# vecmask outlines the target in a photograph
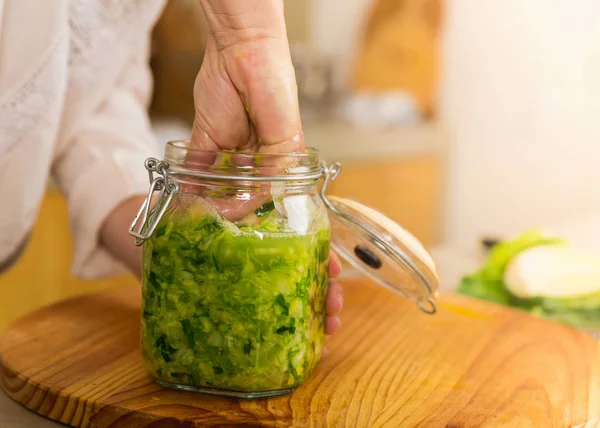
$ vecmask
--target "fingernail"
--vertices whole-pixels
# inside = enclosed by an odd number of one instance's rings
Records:
[[[340,311],[343,308],[344,300],[343,294],[341,292],[337,295],[337,299]]]

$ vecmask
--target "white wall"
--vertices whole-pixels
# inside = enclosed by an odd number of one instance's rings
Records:
[[[600,219],[600,0],[448,0],[443,52],[443,74],[440,89],[440,116],[454,136],[448,181],[448,208],[444,223],[446,242],[467,249],[477,245],[477,239],[484,234],[513,234],[532,226],[552,225],[597,211]],[[371,0],[311,0],[313,13],[312,43],[321,51],[335,56],[342,66],[338,82],[344,82]]]
[[[471,247],[482,233],[516,233],[527,227],[557,223],[586,212],[600,212],[600,0],[449,0],[445,44],[443,51],[444,63],[440,108],[443,121],[450,127],[455,139],[451,156],[446,237],[450,243],[463,247]]]
[[[312,4],[312,43],[320,52],[331,56],[336,59],[336,67],[339,67],[336,82],[340,86],[346,82],[347,74],[354,60],[355,51],[362,32],[372,0],[310,0]]]

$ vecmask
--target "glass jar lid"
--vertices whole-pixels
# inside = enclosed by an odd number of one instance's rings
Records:
[[[432,314],[436,312],[435,298],[438,296],[439,280],[433,259],[418,240],[414,236],[388,217],[372,208],[350,199],[325,195],[328,181],[335,178],[342,167],[338,163],[325,170],[326,180],[321,192],[321,196],[331,213],[330,219],[332,231],[331,239],[332,246],[339,255],[362,273],[370,277],[380,284],[408,299],[415,301],[423,312]]]
[[[360,271],[385,287],[415,302],[422,311],[431,314],[436,312],[435,300],[439,287],[439,280],[433,259],[415,237],[395,222],[378,211],[353,200],[326,195],[328,183],[336,178],[341,170],[341,164],[335,163],[329,166],[322,161],[320,171],[305,170],[262,176],[220,174],[212,171],[187,171],[176,167],[171,169],[169,162],[151,158],[146,161],[146,168],[149,173],[150,189],[147,197],[130,227],[129,233],[136,238],[136,244],[141,245],[150,237],[168,206],[174,194],[180,191],[176,182],[170,178],[184,175],[199,179],[220,180],[269,181],[313,181],[324,178],[324,182],[321,191],[321,197],[331,214],[330,219],[332,230],[331,239],[332,247],[347,261]],[[160,193],[154,206],[150,207],[154,193]]]

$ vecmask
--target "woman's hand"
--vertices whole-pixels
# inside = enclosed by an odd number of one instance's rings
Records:
[[[191,142],[192,147],[210,150],[234,149],[262,153],[287,153],[301,151],[305,148],[300,118],[296,82],[285,25],[282,0],[200,0],[209,25],[206,53],[194,87],[195,118]],[[342,287],[334,280],[341,272],[341,264],[337,256],[331,252],[329,269],[330,281],[327,303],[326,331],[330,334],[335,333],[340,327],[339,313],[343,304]],[[261,205],[265,201],[259,198],[249,201],[230,200],[221,212],[233,220]]]
[[[297,87],[286,33],[282,0],[200,0],[206,14],[209,27],[205,57],[194,87],[195,117],[191,142],[192,147],[210,150],[225,150],[236,149],[247,152],[270,153],[287,153],[301,151],[304,147],[297,96]],[[211,200],[225,218],[234,221],[255,210],[268,201],[269,195],[263,192],[248,199]]]
[[[139,279],[141,279],[142,259],[142,248],[135,245],[133,237],[128,232],[131,222],[136,215],[145,198],[143,194],[128,199],[117,205],[107,217],[102,226],[100,232],[100,242],[109,252],[114,258],[118,260],[132,273]]]
[[[302,150],[304,145],[299,112],[295,74],[291,59],[284,18],[282,0],[201,0],[209,25],[206,53],[194,87],[195,119],[192,137],[193,146],[211,150],[220,149],[243,149],[266,153],[284,153]]]
[[[338,315],[341,311],[343,306],[343,290],[341,286],[335,279],[341,274],[342,268],[341,262],[334,252],[330,252],[329,263],[329,275],[330,279],[329,284],[327,300],[327,308],[326,331],[327,334],[333,334],[337,332],[341,325]]]

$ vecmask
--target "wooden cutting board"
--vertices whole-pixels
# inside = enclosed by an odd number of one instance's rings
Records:
[[[440,427],[554,427],[597,426],[600,409],[600,356],[597,342],[587,335],[510,310],[452,295],[441,297],[439,314],[432,316],[423,315],[410,303],[364,280],[345,282],[346,308],[342,318],[343,330],[328,341],[329,354],[306,384],[289,396],[249,401],[167,390],[152,382],[145,375],[138,349],[140,298],[139,286],[75,298],[52,305],[19,320],[0,337],[0,381],[5,392],[31,410],[68,425],[83,427],[267,426]]]

